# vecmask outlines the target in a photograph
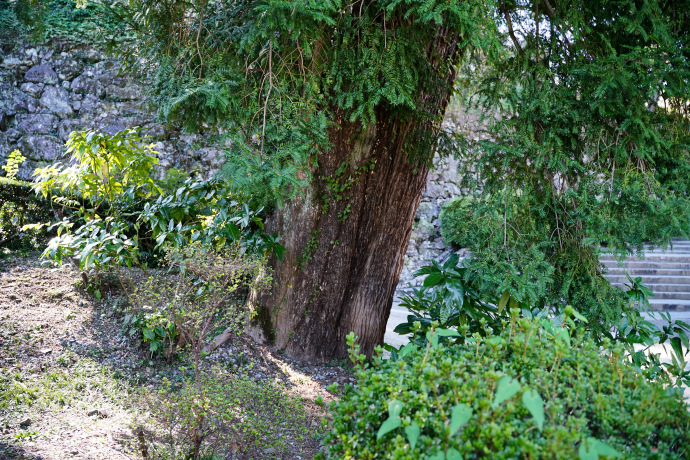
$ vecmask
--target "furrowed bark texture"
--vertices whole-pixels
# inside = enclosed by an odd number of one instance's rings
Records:
[[[276,211],[267,221],[267,231],[280,233],[286,251],[284,261],[273,261],[273,289],[252,300],[258,312],[251,329],[252,336],[286,351],[292,357],[326,362],[347,357],[346,335],[352,331],[357,335],[362,354],[371,355],[376,345],[381,345],[416,212],[427,179],[427,168],[412,166],[404,147],[414,133],[425,132],[436,136],[451,94],[457,68],[452,65],[437,93],[420,95],[418,102],[439,116],[428,122],[411,122],[398,118],[390,107],[380,106],[376,112],[377,124],[362,129],[361,124],[347,121],[341,112],[334,121],[339,125],[330,132],[332,148],[320,156],[312,187],[307,192]],[[441,31],[429,45],[428,55],[431,62],[456,62],[459,52],[456,40]],[[346,183],[350,186],[340,194],[328,188],[335,180],[339,186]]]

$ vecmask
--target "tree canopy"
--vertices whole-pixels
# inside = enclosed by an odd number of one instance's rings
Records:
[[[434,40],[445,39],[443,29],[459,31],[462,41],[444,44],[462,49],[487,46],[494,38],[483,29],[494,28],[482,1],[454,2],[392,0],[373,2],[311,1],[172,1],[154,2],[137,0],[115,10],[135,32],[122,48],[129,63],[156,76],[153,91],[157,98],[160,115],[193,130],[219,128],[233,139],[226,171],[239,190],[251,190],[274,198],[293,193],[306,184],[319,154],[329,150],[328,130],[343,119],[361,122],[362,127],[376,122],[378,106],[387,104],[399,118],[434,123],[439,117],[437,107],[426,104],[421,95],[442,93],[448,84],[445,78],[458,63],[447,57],[440,63],[428,58],[438,44]],[[421,130],[406,145],[410,158],[423,164],[429,163],[437,137]]]
[[[665,246],[673,236],[687,236],[690,225],[690,118],[689,4],[685,2],[644,1],[500,1],[493,11],[507,46],[501,52],[480,60],[474,73],[466,72],[464,84],[472,90],[472,102],[488,119],[488,140],[478,142],[466,150],[467,180],[482,199],[476,201],[476,216],[486,224],[488,216],[496,216],[493,227],[478,228],[473,244],[479,271],[519,299],[555,306],[569,302],[607,324],[620,317],[623,298],[603,277],[596,248],[624,255],[640,250],[644,242]]]

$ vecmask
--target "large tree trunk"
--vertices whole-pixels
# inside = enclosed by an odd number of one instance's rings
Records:
[[[253,335],[297,358],[324,361],[347,358],[346,335],[353,330],[364,354],[371,355],[376,345],[382,343],[414,218],[427,179],[427,168],[410,163],[408,147],[421,134],[435,140],[452,91],[457,69],[450,65],[446,71],[440,70],[439,87],[431,94],[420,94],[418,101],[433,116],[422,121],[399,117],[391,107],[380,106],[376,112],[376,124],[363,128],[361,124],[347,121],[341,112],[334,121],[339,126],[330,132],[331,149],[319,157],[311,188],[275,212],[267,221],[267,231],[280,233],[286,252],[283,261],[273,261],[273,289],[252,300],[258,313],[251,329]],[[457,41],[440,33],[428,46],[429,59],[440,63],[455,62],[458,52]]]

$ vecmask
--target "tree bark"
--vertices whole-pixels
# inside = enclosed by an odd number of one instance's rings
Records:
[[[286,251],[283,261],[273,260],[273,289],[251,300],[257,313],[249,331],[256,339],[270,343],[295,358],[326,362],[347,357],[346,335],[352,331],[357,335],[362,353],[370,356],[382,341],[417,208],[427,179],[427,167],[411,164],[407,149],[420,132],[437,139],[442,118],[451,96],[457,70],[459,55],[458,39],[440,31],[428,46],[429,61],[438,69],[439,87],[419,95],[418,105],[432,116],[424,119],[403,118],[391,107],[379,106],[376,111],[376,124],[362,128],[360,123],[347,121],[343,112],[335,111],[335,127],[329,134],[332,147],[319,157],[311,188],[275,212],[266,222],[267,230],[281,234]]]

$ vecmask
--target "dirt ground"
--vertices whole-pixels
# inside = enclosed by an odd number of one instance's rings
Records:
[[[142,457],[133,431],[150,416],[140,402],[142,389],[157,390],[165,379],[173,379],[179,372],[179,363],[168,364],[165,359],[152,357],[137,338],[123,333],[121,315],[113,305],[120,295],[117,289],[104,290],[100,301],[80,287],[80,273],[67,266],[57,268],[41,264],[38,257],[0,258],[0,459],[129,459]],[[273,381],[288,396],[301,402],[310,420],[312,435],[290,440],[288,452],[276,453],[271,450],[238,452],[234,458],[312,458],[319,450],[325,404],[336,397],[325,389],[332,383],[344,384],[355,382],[349,371],[337,365],[318,365],[293,361],[256,344],[245,336],[227,342],[206,359],[231,374],[242,368],[256,381]]]

